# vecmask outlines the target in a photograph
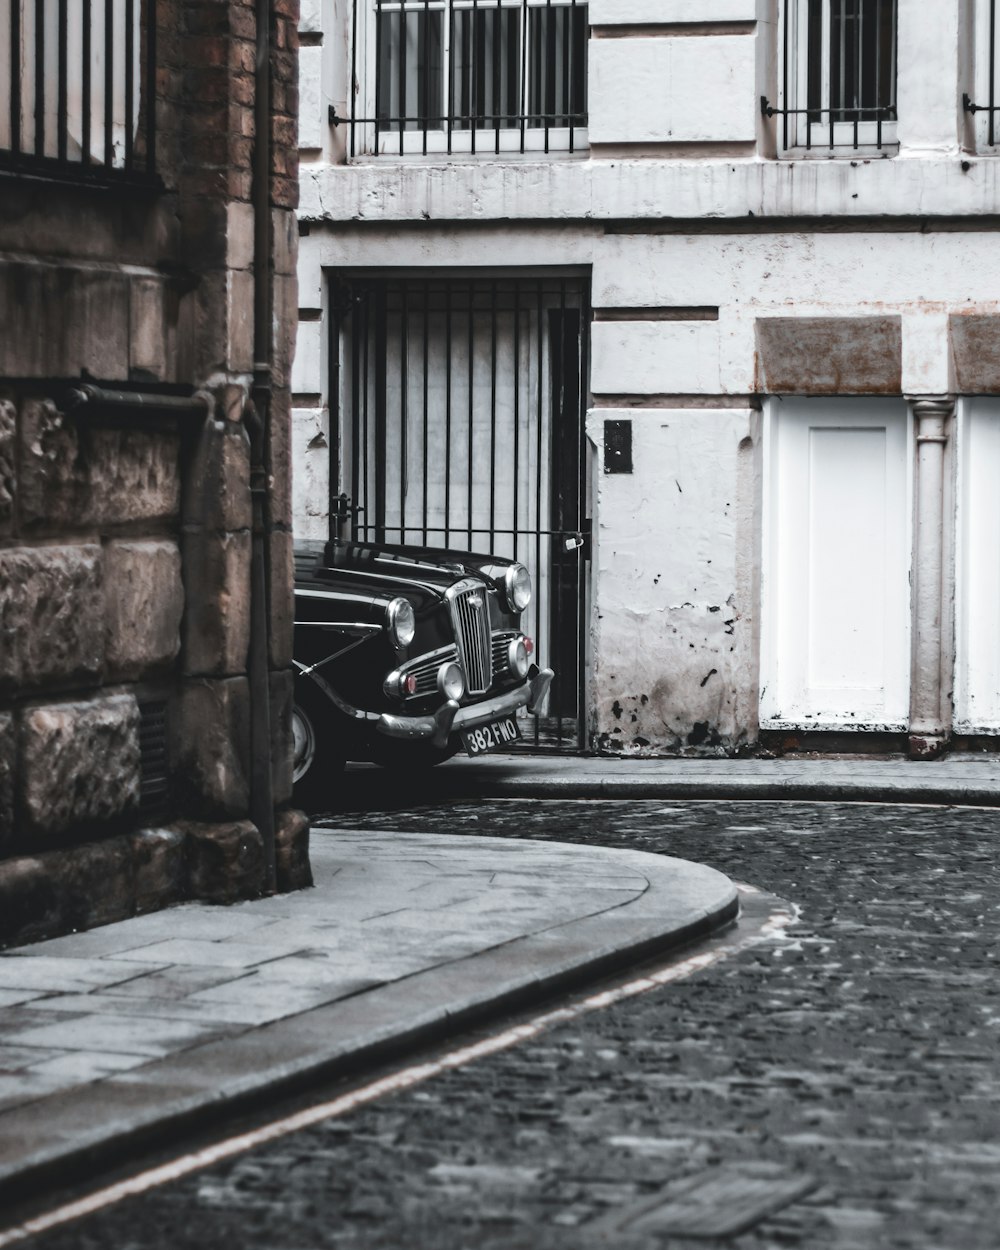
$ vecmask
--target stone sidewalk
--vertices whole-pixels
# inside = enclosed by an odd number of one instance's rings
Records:
[[[902,757],[787,757],[779,759],[640,759],[499,753],[473,759],[461,755],[434,770],[420,788],[438,799],[444,797],[577,798],[753,799],[858,802],[900,802],[1000,806],[1000,754],[953,754],[936,761],[911,761]],[[376,773],[370,766],[352,766],[346,775],[348,798],[352,786],[364,795]]]
[[[180,1128],[209,1124],[223,1110],[392,1055],[707,933],[735,916],[737,895],[726,876],[700,865],[640,852],[511,840],[323,829],[312,834],[313,889],[223,908],[190,904],[0,954],[0,1197],[107,1164]]]

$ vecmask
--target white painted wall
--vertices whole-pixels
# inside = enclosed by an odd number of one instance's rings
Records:
[[[299,406],[292,409],[292,505],[296,540],[326,540],[329,535],[328,515],[329,463],[329,410],[325,405],[320,407]]]
[[[759,485],[758,414],[750,410],[600,409],[588,414],[588,433],[598,454],[597,480],[593,642],[597,732],[605,749],[640,754],[665,746],[680,750],[729,746],[754,734],[756,686],[754,588],[756,499]],[[634,474],[603,474],[603,423],[606,419],[632,421]]]
[[[755,20],[758,10],[758,0],[685,0],[590,0],[591,23],[595,26],[607,26],[631,24],[643,24],[712,23]]]
[[[903,320],[903,390],[910,395],[945,393],[953,383],[947,314],[962,312],[1000,313],[1000,251],[992,233],[972,231],[726,234],[603,235],[589,225],[543,230],[495,224],[475,230],[451,228],[416,233],[342,226],[336,231],[315,230],[302,239],[301,288],[311,304],[322,288],[322,272],[346,267],[432,270],[551,266],[592,270],[592,303],[596,309],[718,307],[719,321],[597,321],[593,327],[592,390],[597,394],[750,394],[755,388],[754,323],[758,316],[843,316],[900,315]],[[302,323],[294,390],[317,393],[324,390],[317,341],[319,322]]]
[[[961,91],[956,89],[956,82],[963,77],[961,23],[971,21],[964,0],[936,0],[932,4],[903,0],[899,5],[897,100],[899,116],[897,131],[902,157],[914,160],[924,153],[959,152],[964,126]]]
[[[983,124],[961,113],[962,91],[982,95],[984,60],[972,28],[986,7],[978,0],[900,0],[898,153],[888,158],[789,159],[774,152],[775,124],[760,118],[759,96],[776,97],[778,0],[591,0],[591,22],[598,27],[657,27],[591,39],[590,152],[495,157],[369,158],[343,165],[343,128],[331,132],[324,119],[328,100],[343,113],[348,95],[346,0],[303,8],[313,45],[302,66],[323,117],[304,121],[301,215],[310,227],[299,243],[302,305],[321,307],[325,274],[346,268],[427,271],[553,268],[591,272],[596,310],[629,310],[626,320],[598,319],[593,325],[591,436],[599,447],[604,417],[633,420],[636,473],[597,477],[592,677],[596,731],[626,751],[687,748],[709,726],[697,749],[727,749],[757,734],[764,447],[759,417],[748,403],[758,384],[754,323],[759,316],[901,316],[903,393],[945,395],[954,385],[947,316],[963,311],[1000,316],[1000,252],[990,220],[1000,212],[1000,159],[983,149]],[[996,590],[996,623],[969,588],[974,580],[988,598],[994,593],[983,573],[999,521],[986,504],[999,411],[977,417],[970,408],[957,433],[965,486],[959,567],[959,717],[963,725],[1000,725],[1000,680],[985,657],[1000,628],[1000,585]],[[296,526],[301,533],[325,533],[326,366],[315,336],[327,323],[306,322],[296,363],[295,391],[321,397],[296,411]],[[899,724],[907,718],[899,673],[882,684],[882,703],[843,723]],[[805,560],[837,567],[859,533],[813,530]],[[814,601],[814,648],[843,643],[844,616],[825,619]],[[804,682],[795,716],[806,723],[817,706]],[[685,320],[681,309],[718,309],[717,320]],[[830,475],[814,484],[834,502],[840,487]],[[604,408],[624,395],[656,407]]]
[[[470,159],[400,162],[386,156],[352,165],[349,177],[339,165],[302,164],[300,215],[306,219],[351,222],[518,222],[634,220],[640,229],[661,221],[754,219],[939,217],[978,218],[995,212],[1000,200],[1000,170],[994,160],[977,157],[961,159],[940,153],[918,159],[762,161],[753,157],[705,157],[694,144],[691,156],[626,158],[619,153],[601,160],[556,153],[547,164],[534,159],[476,164]]]
[[[639,393],[721,393],[719,323],[710,321],[636,321],[598,321],[593,325],[591,385],[595,394]]]
[[[755,39],[750,35],[729,36],[592,39],[590,49],[590,140],[593,145],[624,143],[754,143],[757,112]]]

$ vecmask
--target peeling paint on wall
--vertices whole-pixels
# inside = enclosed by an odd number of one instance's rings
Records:
[[[752,560],[755,514],[732,506],[741,493],[756,499],[758,467],[754,455],[756,413],[732,409],[712,412],[672,411],[667,422],[661,412],[632,411],[636,469],[633,478],[600,477],[594,639],[598,747],[623,754],[726,753],[755,737],[756,723],[746,717],[741,689],[756,678],[750,655],[754,631],[740,608],[740,565]],[[663,490],[663,481],[676,480],[682,490]]]

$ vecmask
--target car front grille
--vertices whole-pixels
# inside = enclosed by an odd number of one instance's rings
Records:
[[[515,631],[493,633],[492,644],[492,669],[494,678],[502,674],[509,675],[510,672],[508,658],[510,643],[520,635]]]
[[[484,693],[492,683],[492,661],[489,605],[485,586],[479,585],[455,592],[452,602],[459,649],[464,668],[468,693],[475,695]]]
[[[434,652],[407,666],[403,671],[416,678],[416,688],[409,698],[420,698],[434,693],[437,689],[437,676],[442,664],[458,661],[458,648],[450,647]]]

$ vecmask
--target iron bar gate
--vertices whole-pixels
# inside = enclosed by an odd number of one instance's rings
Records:
[[[339,437],[331,442],[331,531],[363,541],[408,543],[489,552],[523,561],[531,569],[535,590],[526,628],[535,640],[539,661],[556,669],[546,717],[539,720],[530,745],[581,750],[585,744],[583,686],[589,558],[589,476],[583,429],[588,397],[589,296],[583,279],[564,277],[359,277],[348,279],[339,292],[338,338],[331,355],[340,377],[333,400],[340,404]]]

